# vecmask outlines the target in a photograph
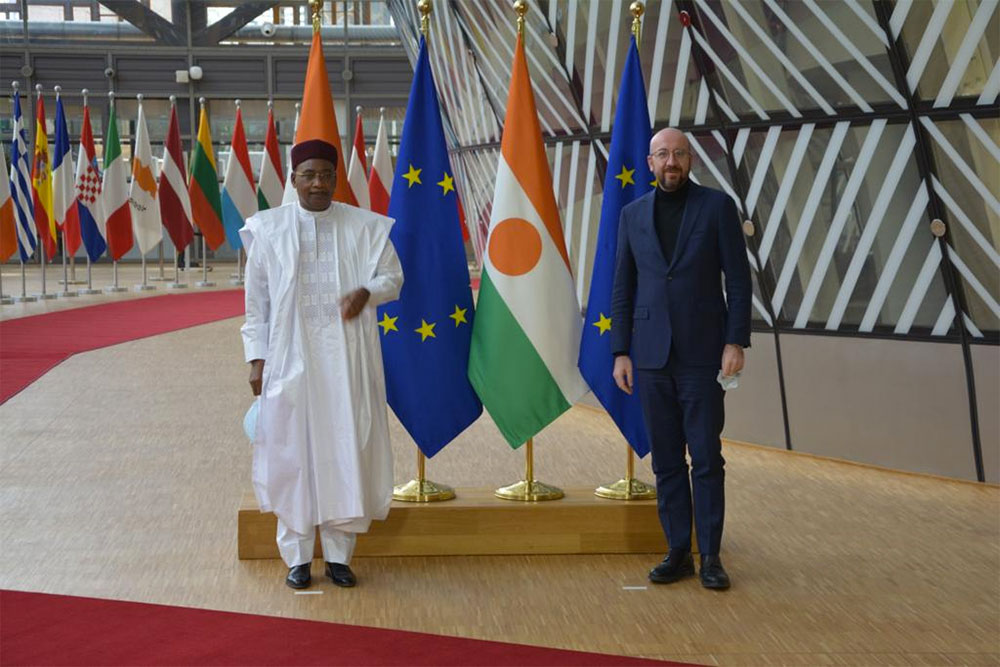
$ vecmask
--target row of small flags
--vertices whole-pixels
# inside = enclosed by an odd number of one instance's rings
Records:
[[[258,181],[255,185],[243,121],[238,102],[226,171],[220,191],[207,114],[202,104],[197,135],[191,153],[190,178],[185,164],[176,107],[172,102],[161,167],[157,177],[141,95],[139,99],[130,181],[122,154],[114,100],[112,95],[102,163],[97,160],[86,95],[75,171],[63,102],[57,86],[54,142],[50,147],[44,102],[39,90],[33,150],[29,149],[20,93],[15,89],[13,100],[13,132],[10,173],[0,145],[0,262],[5,262],[17,251],[22,262],[28,261],[40,245],[46,259],[51,260],[58,250],[57,239],[61,234],[67,256],[74,257],[82,245],[89,260],[94,262],[106,252],[116,262],[135,245],[143,256],[162,242],[164,228],[179,253],[193,241],[195,226],[202,233],[209,248],[215,250],[226,241],[236,250],[242,247],[238,232],[247,218],[257,212],[295,200],[294,190],[284,176],[273,112],[269,109]],[[351,164],[349,203],[386,214],[392,183],[392,166],[384,120],[380,122],[370,175],[366,167],[360,113]]]

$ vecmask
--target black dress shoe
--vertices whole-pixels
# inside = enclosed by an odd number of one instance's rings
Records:
[[[720,590],[724,590],[729,588],[731,584],[730,579],[724,568],[718,555],[702,555],[701,560],[700,578],[703,587],[709,589]]]
[[[690,551],[681,549],[670,549],[665,559],[650,571],[648,576],[649,580],[655,583],[671,583],[686,577],[693,576],[695,572],[693,561]]]
[[[356,585],[357,581],[354,574],[348,565],[330,562],[326,562],[326,574],[335,585],[342,587],[352,587]]]
[[[294,589],[302,589],[307,588],[311,585],[310,563],[306,563],[290,568],[285,581],[286,585]]]

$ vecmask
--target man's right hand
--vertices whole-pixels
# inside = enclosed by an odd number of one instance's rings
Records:
[[[262,391],[262,381],[264,365],[264,359],[255,359],[250,362],[251,368],[249,382],[252,392],[255,397],[260,395]]]
[[[613,376],[618,387],[627,394],[631,395],[633,390],[633,369],[631,360],[629,356],[625,354],[617,355],[614,362]]]

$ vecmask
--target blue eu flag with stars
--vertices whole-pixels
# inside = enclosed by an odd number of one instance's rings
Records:
[[[610,306],[621,208],[651,190],[653,178],[646,161],[651,134],[646,95],[636,44],[633,38],[626,58],[613,128],[592,277],[578,365],[584,378],[636,453],[642,458],[649,452],[650,446],[637,394],[628,395],[617,387],[612,376],[614,360],[610,348],[610,329],[617,324],[610,319]]]
[[[399,256],[404,274],[404,284],[399,300],[380,306],[378,313],[387,388],[388,403],[425,456],[432,457],[480,416],[482,406],[467,377],[474,307],[458,211],[457,193],[445,141],[437,94],[425,43],[422,38],[405,118],[388,213],[396,221],[389,236]]]

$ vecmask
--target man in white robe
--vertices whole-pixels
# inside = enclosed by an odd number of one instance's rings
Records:
[[[251,364],[250,385],[260,402],[254,442],[253,481],[261,511],[273,511],[278,517],[277,545],[289,571],[285,583],[294,588],[308,588],[317,525],[328,576],[338,586],[353,586],[357,581],[349,566],[358,533],[367,532],[371,521],[385,519],[391,502],[393,465],[388,429],[384,375],[376,321],[376,306],[397,298],[403,282],[402,268],[389,237],[392,220],[376,213],[332,201],[336,180],[337,149],[322,140],[309,140],[292,148],[292,180],[300,201],[257,213],[239,231],[247,253],[246,283],[246,321],[242,329],[246,361]]]

